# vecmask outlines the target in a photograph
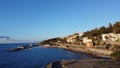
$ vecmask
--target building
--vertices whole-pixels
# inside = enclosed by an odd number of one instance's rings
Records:
[[[67,38],[67,42],[72,43],[76,42],[79,37],[79,34],[78,33],[74,33],[74,34],[68,36]]]
[[[113,42],[120,41],[120,34],[108,33],[110,34],[102,34],[102,40],[105,41]]]
[[[88,37],[83,37],[83,43],[84,43],[86,47],[93,47],[93,43],[92,39],[88,39]]]
[[[72,34],[68,36],[64,37],[68,43],[76,43],[74,42],[78,41],[78,39],[84,34],[82,33],[75,33],[73,34]]]

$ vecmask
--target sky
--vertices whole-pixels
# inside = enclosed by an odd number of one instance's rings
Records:
[[[107,26],[110,22],[113,23],[117,21],[120,21],[120,0],[0,0],[0,35],[3,35],[8,36],[15,39],[24,40],[41,40],[56,37],[61,37],[66,36],[73,33],[80,32],[85,32],[85,31],[93,29],[97,27],[103,26]]]

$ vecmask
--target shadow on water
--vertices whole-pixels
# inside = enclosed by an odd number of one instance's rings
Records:
[[[53,62],[51,67],[54,68],[62,68],[62,65],[60,61],[55,61],[57,62]]]

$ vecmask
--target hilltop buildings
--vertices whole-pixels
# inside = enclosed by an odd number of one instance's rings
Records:
[[[92,39],[88,39],[88,37],[80,37],[84,34],[82,33],[76,33],[72,34],[63,38],[66,39],[67,43],[81,43],[85,44],[86,47],[93,47],[93,43]]]
[[[102,40],[104,41],[113,42],[120,41],[120,34],[108,33],[110,34],[102,34]]]
[[[75,33],[73,34],[72,34],[68,36],[64,37],[66,39],[67,43],[74,43],[78,41],[79,40],[79,36],[80,37],[84,34],[82,33]]]
[[[62,38],[65,39],[67,43],[74,44],[80,44],[81,46],[81,44],[85,46],[86,47],[90,47],[88,48],[93,47],[94,47],[94,45],[98,46],[102,46],[103,42],[104,43],[112,44],[111,43],[113,44],[113,42],[116,44],[118,44],[118,41],[120,44],[119,40],[120,42],[120,34],[108,33],[110,34],[103,34],[99,37],[93,36],[95,37],[90,38],[86,37],[82,37],[83,33],[76,33],[69,35],[65,37]]]

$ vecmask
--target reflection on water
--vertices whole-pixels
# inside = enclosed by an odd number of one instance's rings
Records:
[[[14,52],[6,52],[5,50],[12,48],[15,48],[22,45],[27,45],[25,44],[3,44],[5,45],[0,45],[0,68],[41,68],[45,65],[51,62],[53,62],[63,60],[76,59],[89,58],[91,57],[80,54],[69,51],[63,49],[55,48],[49,48],[35,47],[31,49],[33,50],[22,50]],[[54,65],[53,66],[54,68]]]

